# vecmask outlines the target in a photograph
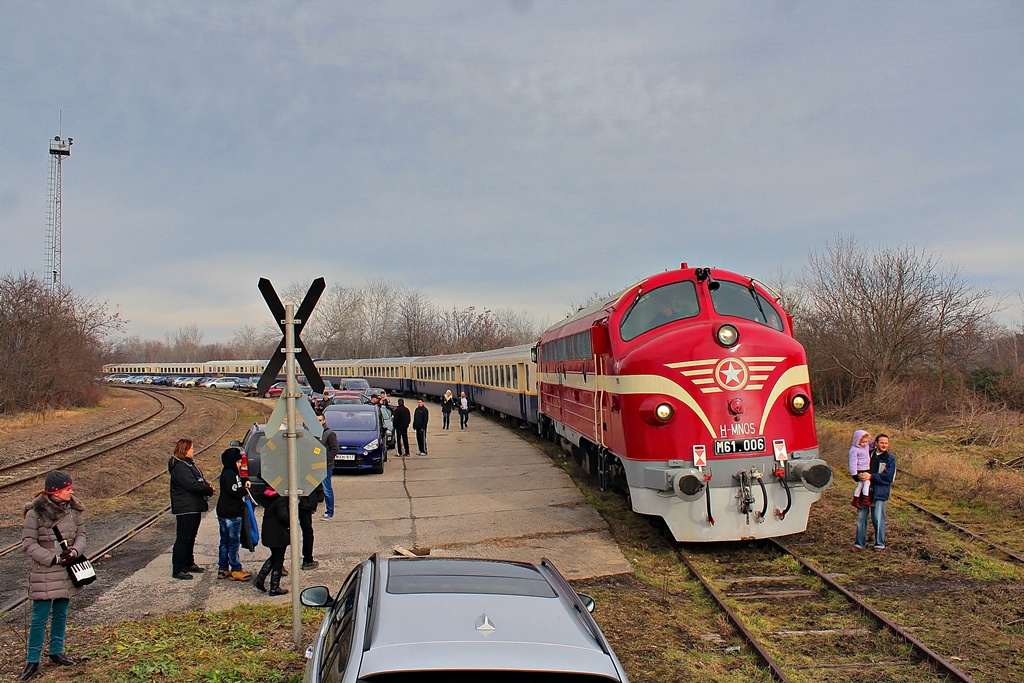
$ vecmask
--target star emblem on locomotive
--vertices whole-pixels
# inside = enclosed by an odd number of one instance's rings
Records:
[[[729,390],[738,390],[744,388],[747,383],[749,375],[747,368],[743,361],[736,358],[726,358],[719,362],[715,369],[714,376],[717,384],[724,389]]]

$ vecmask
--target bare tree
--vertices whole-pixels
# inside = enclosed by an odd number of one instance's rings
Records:
[[[75,295],[69,288],[54,292],[46,283],[26,274],[0,276],[0,412],[95,404],[100,395],[92,380],[100,371],[103,336],[119,328],[120,318],[107,312],[106,305]]]
[[[817,373],[839,371],[851,392],[861,388],[874,390],[915,373],[937,375],[941,387],[952,368],[962,376],[968,362],[982,349],[993,310],[986,302],[992,293],[975,288],[963,279],[958,268],[945,266],[937,259],[913,247],[882,248],[870,253],[860,248],[855,240],[839,236],[827,243],[822,253],[812,253],[798,301],[801,315],[813,323],[800,332]]]

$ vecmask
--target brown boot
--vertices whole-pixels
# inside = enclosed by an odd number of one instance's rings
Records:
[[[862,507],[861,499],[862,501],[862,496],[854,496],[851,502],[852,506],[858,509]]]
[[[875,507],[873,502],[868,495],[862,495],[861,498],[861,503],[863,507]]]

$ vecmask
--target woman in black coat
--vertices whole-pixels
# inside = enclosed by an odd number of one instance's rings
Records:
[[[290,543],[290,516],[288,499],[278,494],[274,489],[267,487],[258,498],[259,504],[264,508],[261,532],[261,543],[270,549],[272,555],[264,563],[254,580],[255,585],[261,592],[268,592],[265,583],[268,574],[270,577],[270,586],[269,595],[274,596],[287,594],[289,590],[280,588],[285,552]]]
[[[192,573],[200,573],[205,571],[202,567],[198,566],[194,557],[194,547],[201,519],[201,514],[209,509],[208,500],[215,492],[214,487],[207,483],[202,472],[194,461],[193,441],[189,439],[178,439],[173,456],[168,460],[168,469],[170,476],[169,492],[172,512],[176,519],[176,537],[172,552],[172,577],[181,580],[192,580]]]

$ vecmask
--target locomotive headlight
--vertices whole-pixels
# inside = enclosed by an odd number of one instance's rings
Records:
[[[736,344],[739,336],[738,331],[735,327],[729,324],[721,326],[716,332],[717,341],[723,346],[730,347]]]
[[[810,400],[807,395],[801,392],[793,394],[790,399],[790,406],[793,412],[799,415],[805,412],[810,405]]]
[[[647,424],[657,428],[668,427],[675,417],[676,410],[670,397],[659,394],[653,394],[646,397],[640,405],[638,411],[639,415],[643,420]]]

